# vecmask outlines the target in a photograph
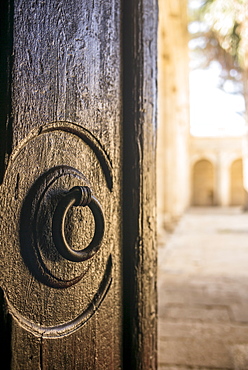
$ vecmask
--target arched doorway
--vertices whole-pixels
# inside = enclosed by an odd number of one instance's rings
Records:
[[[236,159],[232,164],[230,169],[231,185],[230,193],[231,195],[231,205],[234,206],[244,205],[245,197],[245,193],[243,185],[243,166],[242,159]]]
[[[193,170],[193,191],[192,204],[195,206],[214,206],[214,168],[212,163],[208,160],[202,159],[195,163]]]

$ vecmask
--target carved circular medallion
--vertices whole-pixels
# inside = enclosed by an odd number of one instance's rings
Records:
[[[106,218],[110,219],[113,212],[109,201],[113,184],[112,167],[107,155],[96,138],[86,130],[74,124],[65,122],[58,122],[41,127],[40,131],[33,131],[26,140],[20,144],[11,157],[5,176],[2,188],[6,195],[1,204],[1,213],[8,213],[8,218],[4,217],[0,227],[4,242],[0,251],[0,259],[3,263],[2,287],[11,312],[24,327],[37,335],[52,337],[69,334],[84,324],[96,311],[110,288],[112,269],[111,244],[112,237],[109,222],[107,223],[101,249],[89,260],[77,263],[66,260],[57,252],[52,237],[52,218],[56,205],[66,191],[75,186],[89,186],[100,201]],[[67,240],[79,250],[91,240],[94,229],[94,220],[87,207],[73,207],[68,214]]]

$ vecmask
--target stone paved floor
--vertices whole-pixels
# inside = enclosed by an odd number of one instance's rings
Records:
[[[159,329],[159,370],[171,370],[244,369],[248,370],[248,215],[237,208],[192,208],[186,213],[177,226],[173,234],[169,235],[165,243],[159,246],[158,261]]]

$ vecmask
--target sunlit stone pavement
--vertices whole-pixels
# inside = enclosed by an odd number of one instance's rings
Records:
[[[169,235],[164,244],[159,245],[158,258],[159,330],[159,370],[214,369],[248,369],[248,213],[244,213],[238,208],[219,208],[194,208],[189,210],[178,224],[173,234]]]

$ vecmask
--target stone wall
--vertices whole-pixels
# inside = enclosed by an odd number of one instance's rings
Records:
[[[243,205],[245,200],[244,195],[242,159],[243,155],[242,149],[243,137],[190,137],[190,171],[191,205],[215,205],[222,206]],[[207,161],[212,168],[213,174],[207,173],[207,165],[205,168],[201,167],[202,173],[199,172],[197,167],[201,162],[203,165],[203,161]],[[206,199],[206,192],[212,193],[212,201]]]

